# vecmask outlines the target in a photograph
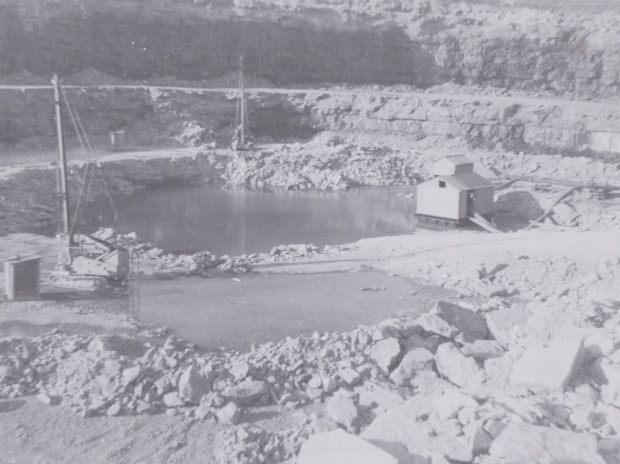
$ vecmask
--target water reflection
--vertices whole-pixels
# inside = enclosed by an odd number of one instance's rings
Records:
[[[155,242],[160,247],[174,251],[187,251],[207,249],[218,254],[238,254],[270,250],[275,245],[286,243],[314,243],[318,245],[350,242],[366,237],[406,233],[415,230],[414,200],[401,197],[399,193],[411,191],[411,187],[403,188],[361,189],[348,192],[290,192],[269,193],[219,189],[211,187],[189,187],[176,189],[159,189],[141,193],[119,202],[119,212],[125,231],[136,231],[141,238]]]

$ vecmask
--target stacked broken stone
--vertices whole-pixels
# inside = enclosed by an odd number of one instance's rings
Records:
[[[58,353],[62,351],[62,347],[56,342],[54,337],[47,336],[24,339],[16,337],[0,340],[0,398],[12,398],[32,394],[38,392],[56,368]],[[68,345],[73,342],[67,341]]]
[[[253,439],[250,444],[237,443],[240,461],[255,462],[266,456],[274,462],[290,458],[292,450],[311,432],[315,433],[301,449],[300,462],[329,462],[339,456],[352,456],[360,462],[557,462],[616,463],[620,444],[620,335],[610,328],[585,327],[544,339],[523,336],[530,326],[521,306],[496,298],[481,306],[438,302],[431,311],[415,319],[408,317],[394,318],[373,327],[362,327],[347,333],[321,333],[253,346],[250,352],[242,354],[232,351],[201,353],[192,346],[170,336],[160,348],[121,336],[83,336],[56,334],[30,339],[11,338],[0,342],[0,394],[7,398],[36,393],[43,403],[68,405],[84,416],[164,413],[226,424],[243,422],[245,409],[273,405],[294,409],[315,402],[307,427],[290,439],[246,431]]]
[[[267,258],[266,254],[247,254],[236,256],[223,255],[219,257],[208,251],[203,251],[192,254],[166,252],[150,243],[140,241],[135,232],[116,235],[113,229],[105,228],[94,233],[93,236],[126,248],[130,250],[139,263],[137,271],[144,272],[150,267],[155,267],[155,274],[174,273],[181,275],[195,275],[208,276],[210,272],[222,272],[240,274],[250,271],[253,264]]]
[[[540,346],[526,347],[513,345],[509,336],[514,322],[505,312],[515,308],[505,307],[503,315],[492,311],[484,316],[465,307],[441,301],[428,313],[415,320],[405,319],[387,321],[379,326],[371,355],[376,365],[390,381],[377,384],[373,397],[385,401],[388,408],[369,408],[368,400],[362,401],[362,390],[375,382],[369,380],[361,387],[338,390],[327,402],[327,415],[341,427],[320,429],[301,448],[298,464],[332,462],[399,463],[419,462],[430,463],[466,462],[485,463],[620,463],[620,341],[619,333],[593,328],[577,330],[559,335]],[[397,385],[410,388],[406,390],[394,390]],[[404,392],[407,399],[397,397]]]
[[[274,262],[287,261],[292,261],[298,258],[307,257],[314,255],[320,252],[319,248],[312,244],[291,244],[289,245],[281,245],[271,248],[270,255]]]

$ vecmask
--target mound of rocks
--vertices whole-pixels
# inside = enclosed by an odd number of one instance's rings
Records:
[[[203,277],[224,274],[242,274],[252,271],[252,267],[257,264],[295,261],[301,258],[307,258],[320,254],[344,249],[344,247],[336,246],[327,246],[320,248],[312,244],[302,244],[280,245],[273,247],[270,253],[257,253],[234,256],[224,255],[218,256],[208,251],[202,251],[191,254],[166,252],[150,243],[140,241],[135,233],[116,234],[114,230],[109,228],[103,228],[91,235],[95,237],[129,249],[137,262],[136,268],[140,273],[162,279],[196,275]]]
[[[14,338],[0,341],[0,397],[13,397],[34,394],[46,405],[65,404],[84,416],[152,414],[160,412],[219,423],[228,430],[224,441],[232,451],[222,454],[224,462],[281,462],[292,459],[300,451],[299,462],[436,462],[543,462],[618,463],[620,444],[620,332],[592,327],[573,330],[534,345],[522,345],[519,338],[506,345],[494,339],[495,325],[489,324],[495,312],[519,308],[508,303],[494,308],[440,301],[430,312],[417,318],[399,317],[346,333],[321,333],[262,344],[243,354],[234,351],[200,352],[192,345],[170,336],[161,347],[118,336],[82,336],[55,334],[35,339]],[[268,407],[283,411],[300,408],[311,405],[314,413],[292,430],[273,432],[245,424],[250,409]]]

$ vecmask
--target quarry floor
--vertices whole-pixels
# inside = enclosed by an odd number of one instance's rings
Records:
[[[505,286],[509,289],[521,288],[520,297],[535,299],[546,292],[552,297],[566,281],[545,270],[543,263],[566,260],[580,264],[587,274],[592,264],[620,254],[620,243],[617,239],[617,231],[599,232],[567,232],[534,230],[496,236],[478,232],[421,232],[414,235],[362,240],[352,245],[351,249],[328,257],[320,256],[287,264],[258,266],[258,272],[305,273],[330,272],[354,272],[368,267],[408,278],[423,279],[427,285],[437,288],[437,298],[454,298],[460,290],[461,300],[484,301],[498,288],[495,284],[478,286],[480,269],[493,269],[499,264],[507,265]],[[215,443],[236,427],[198,421],[179,415],[171,417],[165,414],[113,417],[82,418],[66,406],[45,406],[32,396],[0,400],[0,445],[5,463],[58,463],[84,461],[95,463],[166,463],[227,462],[216,451]],[[26,337],[48,333],[119,334],[161,345],[167,331],[144,326],[127,314],[116,311],[113,305],[82,301],[78,303],[0,303],[0,330],[3,337],[17,336]],[[292,409],[276,405],[252,408],[243,412],[239,420],[241,424],[251,424],[267,431],[284,431],[304,428],[313,414],[324,414],[324,404],[311,404]],[[529,281],[519,263],[523,256],[532,257],[532,263],[525,268],[534,281]],[[428,310],[431,302],[415,303],[415,295],[411,307],[419,312]],[[13,247],[6,237],[0,241],[4,253]],[[336,312],[340,302],[335,300],[331,303]],[[613,295],[613,286],[606,291]]]
[[[535,317],[526,344],[536,344],[555,334],[583,324],[596,300],[618,301],[620,245],[618,238],[620,199],[615,189],[604,193],[584,187],[554,208],[554,214],[537,227],[528,230],[528,224],[539,217],[580,178],[573,166],[579,166],[579,161],[563,160],[561,182],[521,180],[502,187],[495,194],[499,206],[497,219],[506,233],[492,234],[476,231],[419,231],[412,235],[365,239],[342,248],[284,262],[255,264],[254,270],[260,273],[303,274],[309,279],[320,273],[357,273],[368,269],[414,281],[430,291],[411,294],[407,301],[411,308],[409,316],[427,312],[435,300],[448,300],[475,306],[500,298],[508,305],[517,305],[524,301],[550,305]],[[216,444],[250,424],[269,433],[287,434],[305,430],[314,417],[327,415],[325,403],[300,404],[295,408],[279,404],[242,409],[237,425],[219,425],[212,421],[200,421],[183,414],[143,414],[118,417],[81,417],[65,404],[54,406],[45,405],[30,395],[0,399],[0,448],[7,463],[58,463],[82,461],[108,463],[153,463],[236,462],[234,455],[219,450]],[[165,328],[139,321],[118,301],[59,300],[40,302],[0,302],[0,336],[4,339],[15,337],[30,339],[46,335],[118,335],[160,347],[171,332]],[[22,233],[0,237],[0,258],[19,253],[35,252],[43,255],[44,273],[54,262],[54,238]],[[141,160],[195,159],[215,153],[223,159],[232,158],[226,150],[208,150],[206,155],[198,148],[178,148],[172,153],[167,149],[103,155],[101,159],[113,163]],[[37,154],[31,166],[12,162],[0,170],[0,181],[47,166]],[[521,155],[503,153],[495,166],[514,161],[508,172],[519,176],[530,173],[519,161]],[[542,156],[532,160],[541,164],[536,170],[544,177],[558,167],[554,156]],[[388,288],[367,295],[390,301],[394,289]],[[337,311],[342,302],[340,296],[324,303]],[[307,148],[311,155],[320,151],[320,140]],[[480,162],[491,156],[485,152],[474,152]],[[403,315],[382,307],[386,317]],[[182,291],[185,281],[177,280],[176,291]],[[593,172],[604,172],[605,164],[595,166]],[[368,283],[360,281],[359,290]]]

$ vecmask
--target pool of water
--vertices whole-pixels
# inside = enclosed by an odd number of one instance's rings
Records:
[[[117,202],[123,230],[136,232],[141,239],[155,242],[159,247],[172,251],[187,251],[208,250],[217,254],[239,254],[269,251],[275,244],[312,243],[316,245],[348,243],[366,237],[409,233],[415,229],[414,209],[415,201],[400,194],[413,191],[413,187],[359,189],[346,192],[260,192],[221,189],[214,187],[187,187],[183,188],[148,190]],[[97,219],[91,217],[89,227],[97,225]]]
[[[135,314],[139,319],[168,327],[178,335],[191,341],[208,350],[223,347],[248,350],[253,342],[280,341],[288,336],[311,335],[314,331],[325,332],[354,330],[359,324],[375,324],[398,313],[417,314],[428,310],[437,298],[452,296],[452,292],[440,288],[420,285],[402,278],[371,271],[359,272],[312,274],[256,274],[239,276],[237,280],[220,278],[208,279],[190,278],[167,281],[148,281],[140,284],[140,304]]]

